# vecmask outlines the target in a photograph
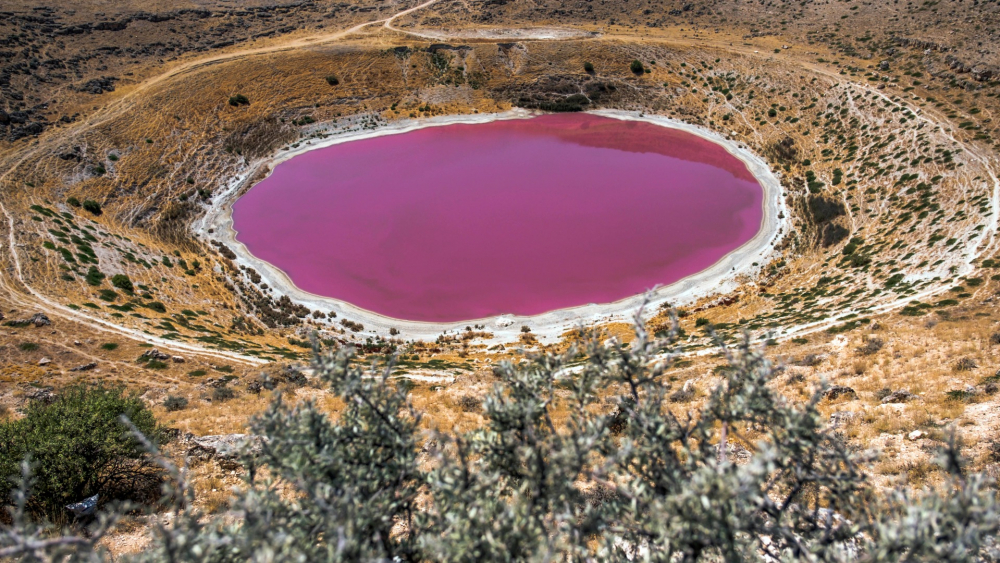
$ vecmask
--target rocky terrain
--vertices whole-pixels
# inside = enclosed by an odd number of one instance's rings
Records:
[[[930,450],[947,424],[957,424],[976,466],[995,472],[1000,351],[1000,254],[997,249],[1000,66],[996,48],[999,3],[981,1],[792,3],[605,1],[459,3],[442,0],[406,13],[416,2],[152,3],[37,5],[27,1],[4,5],[0,28],[0,400],[8,419],[73,382],[120,382],[139,392],[166,424],[195,437],[242,433],[278,389],[336,411],[340,406],[312,383],[307,363],[313,351],[355,345],[367,362],[397,354],[393,375],[410,382],[412,402],[440,427],[470,429],[483,420],[468,404],[493,384],[491,365],[530,350],[564,350],[575,334],[545,337],[528,330],[500,344],[481,326],[420,341],[306,307],[276,292],[201,223],[205,215],[266,172],[262,167],[272,153],[345,131],[375,130],[401,120],[522,108],[549,111],[615,109],[667,116],[713,130],[766,159],[786,190],[786,231],[770,262],[722,293],[677,305],[687,355],[671,376],[678,413],[697,404],[725,367],[714,343],[748,335],[786,366],[777,388],[790,399],[803,400],[821,383],[832,385],[820,408],[854,445],[883,452],[876,478],[885,484],[935,482]],[[192,456],[205,503],[224,511],[224,487],[236,483],[230,467],[204,452]],[[601,327],[619,343],[631,339],[627,322]],[[644,319],[653,332],[669,327],[666,308]],[[518,29],[516,36],[497,40],[498,29]],[[123,534],[120,549],[142,545]]]

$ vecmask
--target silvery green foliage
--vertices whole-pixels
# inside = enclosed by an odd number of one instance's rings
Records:
[[[804,404],[785,400],[768,386],[777,369],[748,341],[723,352],[732,364],[698,410],[678,417],[669,401],[668,371],[676,356],[673,337],[653,339],[638,325],[636,340],[627,346],[593,340],[562,355],[541,354],[498,366],[495,386],[482,402],[485,425],[472,432],[456,435],[422,430],[420,418],[390,376],[391,366],[359,368],[349,348],[315,359],[316,372],[345,403],[337,417],[326,417],[311,403],[289,406],[279,399],[255,423],[255,432],[265,437],[262,454],[247,462],[247,489],[234,495],[231,513],[213,518],[193,510],[183,471],[171,467],[174,520],[156,527],[152,546],[135,559],[146,561],[868,561],[993,561],[999,515],[994,489],[978,475],[965,475],[955,439],[944,447],[942,465],[950,480],[941,490],[874,493],[863,472],[870,459],[854,452],[821,419],[816,408],[822,389]],[[757,446],[738,462],[724,444],[735,436]],[[620,390],[613,401],[598,399],[598,390]]]

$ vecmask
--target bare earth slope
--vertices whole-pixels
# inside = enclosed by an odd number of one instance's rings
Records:
[[[211,389],[221,381],[242,390],[260,375],[308,358],[311,332],[323,350],[352,342],[373,360],[393,350],[404,357],[395,375],[413,380],[415,402],[434,407],[437,424],[474,425],[478,415],[461,410],[461,399],[490,385],[489,364],[525,349],[564,348],[573,336],[537,327],[457,326],[439,334],[409,334],[401,323],[366,324],[365,319],[296,300],[231,248],[210,219],[265,173],[274,157],[340,135],[371,133],[432,117],[524,110],[606,110],[670,118],[701,127],[764,159],[780,180],[784,196],[781,235],[763,262],[723,284],[677,302],[690,356],[677,370],[675,384],[704,390],[720,363],[706,329],[727,340],[748,332],[789,364],[782,391],[798,399],[822,379],[854,389],[826,403],[824,409],[854,413],[846,433],[859,444],[892,451],[879,478],[927,479],[926,440],[938,439],[943,422],[965,425],[977,463],[990,464],[985,440],[996,433],[994,373],[998,365],[996,239],[1000,202],[998,155],[997,2],[843,3],[520,2],[436,2],[157,3],[44,7],[26,2],[5,5],[0,34],[0,312],[0,400],[12,416],[41,389],[76,381],[114,380],[134,386],[157,406],[168,393],[192,397],[192,407],[180,413],[157,411],[178,427],[203,434],[237,430],[267,401],[243,392],[233,404],[210,403]],[[906,388],[917,397],[908,403],[882,405],[885,393]],[[649,310],[645,320],[654,331],[666,326],[664,310]],[[609,334],[627,340],[620,315],[603,326]],[[152,346],[167,355],[167,361],[135,361]],[[44,312],[52,325],[8,323]],[[132,288],[111,284],[115,274],[128,275]],[[679,397],[678,409],[700,398],[697,392]],[[294,391],[302,398],[318,394],[307,387]],[[636,59],[646,71],[630,71]]]

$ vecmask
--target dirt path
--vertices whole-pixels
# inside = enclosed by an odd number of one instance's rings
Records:
[[[7,155],[2,164],[1,181],[9,176],[30,158],[51,148],[54,143],[117,117],[129,109],[135,96],[164,81],[211,65],[246,57],[319,45],[341,39],[372,25],[389,24],[395,19],[434,4],[440,0],[429,0],[418,5],[401,11],[391,16],[359,24],[345,30],[295,39],[286,43],[253,49],[243,49],[184,63],[142,82],[132,89],[124,89],[121,97],[71,128],[38,142],[25,152]],[[43,310],[47,315],[65,318],[99,331],[153,344],[166,349],[219,360],[233,361],[251,365],[265,364],[265,360],[230,352],[211,350],[200,346],[154,337],[139,330],[121,326],[67,307],[48,298],[25,281],[17,248],[14,218],[1,201],[0,212],[5,220],[8,233],[6,244],[0,242],[0,252],[6,249],[10,257],[10,267],[0,271],[0,289],[13,304],[27,310]]]
[[[54,136],[41,140],[24,152],[8,154],[3,159],[0,180],[4,179],[30,158],[47,150],[68,137],[117,117],[131,108],[135,96],[167,80],[220,63],[260,55],[316,46],[340,40],[377,23],[389,30],[434,40],[461,39],[461,34],[436,33],[426,34],[397,28],[392,23],[399,18],[437,3],[440,0],[429,0],[386,17],[367,22],[339,31],[296,38],[283,43],[263,47],[242,49],[182,63],[142,82],[131,88],[122,88],[120,97],[89,117]],[[1,201],[0,210],[5,218],[8,231],[7,244],[0,243],[0,253],[6,247],[11,257],[11,267],[0,271],[0,288],[15,305],[27,309],[44,309],[47,314],[64,317],[99,331],[155,344],[165,349],[246,364],[262,364],[264,360],[231,352],[212,350],[195,345],[158,338],[66,307],[46,297],[24,281],[17,250],[13,218]],[[702,38],[677,39],[652,37],[642,38],[642,42],[715,49],[757,57],[763,62],[775,56],[760,53],[758,48]],[[994,171],[996,163],[967,144],[958,142],[966,151],[986,168],[994,185],[991,201],[994,213],[988,227],[991,239],[984,248],[995,247],[997,239],[997,219],[1000,215],[1000,181]],[[781,339],[822,330],[839,322],[854,311],[846,311],[821,322],[785,327],[779,335]],[[786,63],[791,62],[807,70],[843,81],[836,73],[808,62],[780,57]],[[886,312],[903,307],[908,300],[893,300],[874,307],[869,312]],[[529,35],[518,39],[533,40],[581,40],[580,36],[554,37],[548,35],[535,37]],[[947,286],[924,291],[911,298],[928,298],[946,291]],[[934,125],[943,125],[921,113],[910,109],[922,120]],[[605,36],[599,39],[613,39],[638,40],[635,36]],[[863,84],[851,83],[887,99],[885,95]],[[969,248],[969,265],[980,254]]]

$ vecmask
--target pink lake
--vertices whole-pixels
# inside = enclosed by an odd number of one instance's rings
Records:
[[[302,154],[280,164],[233,205],[233,219],[237,237],[251,253],[284,271],[296,286],[311,293],[336,298],[381,315],[415,321],[464,321],[502,314],[533,315],[573,306],[617,301],[704,270],[752,238],[761,227],[763,190],[742,162],[712,142],[676,129],[585,114],[560,114],[479,124],[440,126],[335,145]]]

